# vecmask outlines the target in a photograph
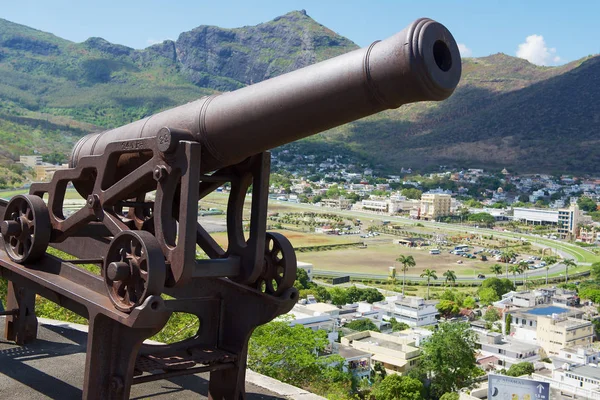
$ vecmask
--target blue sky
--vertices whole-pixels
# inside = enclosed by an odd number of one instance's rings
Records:
[[[310,17],[363,47],[375,40],[385,38],[400,30],[413,20],[423,16],[435,19],[447,26],[461,45],[463,55],[478,57],[500,52],[525,58],[537,64],[550,65],[562,64],[588,55],[600,53],[600,31],[598,19],[600,12],[600,1],[509,0],[499,1],[482,1],[370,0],[241,0],[237,1],[217,0],[180,0],[160,1],[156,0],[84,1],[62,0],[22,0],[18,1],[4,1],[0,10],[0,17],[46,31],[79,43],[92,36],[102,37],[112,42],[143,49],[153,42],[168,39],[176,39],[180,33],[201,25],[214,25],[231,28],[262,23],[293,10],[305,9]]]

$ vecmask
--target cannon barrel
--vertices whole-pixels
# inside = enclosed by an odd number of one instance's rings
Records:
[[[404,104],[421,101],[440,101],[450,96],[458,84],[461,73],[461,59],[455,40],[444,26],[430,19],[423,18],[415,21],[402,31],[387,39],[375,42],[369,46],[235,91],[209,96],[114,129],[85,136],[74,147],[70,161],[73,168],[83,156],[102,154],[108,144],[115,141],[156,136],[162,127],[188,131],[202,146],[201,172],[205,173],[239,162],[252,155],[388,109],[394,109]]]

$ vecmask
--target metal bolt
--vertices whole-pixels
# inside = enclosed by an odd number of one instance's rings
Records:
[[[99,206],[100,200],[98,195],[96,194],[91,194],[93,195],[89,195],[87,199],[87,204],[88,208],[96,208]]]
[[[163,181],[167,176],[168,174],[167,169],[163,166],[159,166],[154,169],[153,176],[156,181],[159,182]]]

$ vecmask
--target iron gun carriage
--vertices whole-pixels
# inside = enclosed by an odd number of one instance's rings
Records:
[[[209,393],[211,398],[243,398],[247,346],[252,329],[290,310],[299,295],[293,284],[296,277],[296,259],[292,245],[282,234],[266,232],[270,149],[387,109],[418,101],[440,101],[452,94],[461,76],[461,62],[457,45],[446,28],[430,19],[419,19],[396,35],[365,48],[232,92],[212,95],[112,130],[86,135],[73,147],[69,169],[57,171],[50,182],[32,184],[29,195],[21,195],[0,204],[0,225],[5,256],[0,252],[1,275],[10,281],[6,338],[22,343],[35,337],[34,294],[39,294],[89,319],[90,323],[84,387],[85,398],[127,398],[131,384],[186,373],[211,370]],[[227,182],[231,186],[226,213],[228,247],[224,250],[198,220],[198,202]],[[162,329],[172,312],[194,313],[200,321],[197,334],[182,342],[161,346],[142,345],[143,341]],[[63,212],[66,189],[71,183],[85,200],[85,205],[68,217]],[[249,232],[243,232],[243,209],[249,187],[252,186]],[[82,262],[101,265],[101,277],[77,268]],[[47,254],[48,245],[73,256],[68,260]]]

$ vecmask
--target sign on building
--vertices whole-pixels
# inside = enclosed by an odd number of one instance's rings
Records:
[[[494,375],[490,374],[488,377],[488,400],[549,400],[550,387],[549,383],[527,379],[517,378],[501,375]]]
[[[344,276],[340,277],[337,277],[332,279],[332,284],[334,285],[346,283],[350,282],[350,276]]]

